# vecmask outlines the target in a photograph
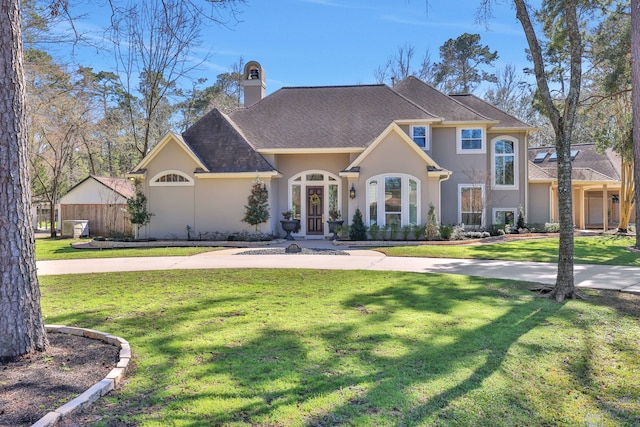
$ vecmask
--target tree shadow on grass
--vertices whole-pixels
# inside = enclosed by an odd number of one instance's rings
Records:
[[[207,391],[180,396],[181,406],[190,407],[203,400],[244,401],[234,409],[208,414],[207,422],[214,424],[232,423],[324,426],[368,422],[374,419],[395,425],[411,425],[429,421],[445,412],[451,402],[481,387],[484,380],[499,369],[509,349],[520,337],[541,324],[561,306],[541,299],[529,298],[500,301],[504,306],[503,314],[485,321],[481,326],[469,329],[467,325],[453,325],[420,338],[397,336],[388,327],[381,332],[364,332],[370,323],[390,322],[398,309],[412,310],[417,314],[428,312],[443,314],[455,308],[457,302],[476,299],[499,300],[499,294],[481,287],[479,282],[470,279],[471,286],[467,287],[444,283],[436,289],[428,289],[418,280],[403,283],[403,287],[390,287],[372,294],[357,294],[344,302],[345,309],[373,306],[378,310],[368,315],[364,314],[356,321],[332,323],[319,332],[311,332],[303,325],[297,325],[290,330],[265,328],[256,337],[237,346],[212,346],[207,351],[217,355],[215,361],[199,371],[200,380],[206,382],[227,374],[238,387],[215,392]],[[420,405],[408,396],[409,390],[418,384],[443,381],[453,384],[429,396],[424,396]],[[172,412],[167,422],[195,424],[205,415]],[[380,349],[392,342],[408,350],[402,356],[388,355]],[[302,414],[287,421],[278,418],[293,408],[300,408]],[[311,340],[322,340],[323,350],[312,349],[306,343]],[[320,351],[322,356],[310,354]]]
[[[115,330],[132,342],[134,353],[139,350],[135,343],[154,349],[136,375],[134,389],[121,391],[129,396],[108,409],[115,414],[120,407],[134,415],[153,412],[166,424],[194,425],[236,423],[240,425],[327,425],[366,424],[372,421],[387,425],[409,425],[427,422],[443,414],[451,402],[481,387],[483,380],[499,369],[511,345],[561,307],[546,300],[513,295],[504,282],[489,290],[489,281],[479,279],[451,280],[445,275],[394,274],[384,279],[391,284],[370,293],[364,286],[339,302],[341,308],[327,310],[324,315],[337,317],[313,323],[293,317],[289,326],[273,326],[266,322],[256,327],[256,319],[245,318],[253,303],[250,297],[194,298],[138,316],[135,312],[123,318],[108,320],[91,315],[89,328]],[[477,325],[449,320],[449,314],[467,301],[500,306],[501,314],[477,318]],[[401,326],[408,318],[396,319],[400,312],[413,314],[417,320],[426,315],[443,326],[422,335],[418,331],[405,335]],[[236,332],[239,338],[213,342],[207,340],[215,334]],[[418,401],[409,395],[425,384],[432,390]],[[55,318],[57,322],[73,319],[73,313]],[[386,352],[392,346],[403,350],[396,353]],[[432,388],[433,382],[444,382],[446,386]],[[131,409],[126,400],[133,400],[138,407]],[[415,319],[410,327],[420,329]],[[242,331],[252,324],[253,330]]]

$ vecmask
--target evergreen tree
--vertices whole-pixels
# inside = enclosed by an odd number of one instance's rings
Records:
[[[498,58],[497,51],[491,51],[487,45],[480,45],[480,34],[472,34],[464,33],[456,39],[448,39],[440,48],[441,62],[434,64],[434,80],[445,93],[471,93],[482,81],[497,82],[496,76],[481,69],[482,66],[492,66],[494,61]]]
[[[433,204],[429,204],[428,219],[426,227],[426,236],[425,236],[427,240],[436,240],[440,238],[440,233],[439,229],[438,222]]]
[[[367,228],[364,224],[361,211],[357,208],[353,216],[351,225],[349,229],[349,236],[351,240],[367,240]]]
[[[136,225],[136,237],[138,237],[139,229],[143,226],[149,223],[152,215],[154,215],[147,210],[147,200],[146,196],[140,187],[138,182],[136,185],[135,197],[127,200],[127,214],[129,215],[129,219],[132,224]]]
[[[252,187],[251,192],[248,198],[248,203],[245,207],[246,211],[243,221],[251,225],[254,225],[257,233],[258,229],[258,225],[267,221],[270,217],[268,199],[268,192],[265,185],[257,178]]]

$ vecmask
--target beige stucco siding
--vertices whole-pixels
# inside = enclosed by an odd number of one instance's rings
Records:
[[[153,215],[150,222],[147,227],[148,237],[167,239],[187,239],[187,225],[193,227],[194,221],[194,212],[195,190],[195,186],[169,187],[159,187],[149,187],[148,194],[148,209]]]
[[[357,190],[358,197],[350,207],[350,216],[354,213],[357,206],[366,220],[367,204],[367,182],[370,178],[381,175],[387,175],[402,174],[414,177],[420,182],[420,204],[419,223],[426,222],[430,202],[438,207],[439,200],[437,180],[435,185],[429,181],[426,161],[417,154],[415,149],[408,142],[395,132],[391,132],[360,162],[360,175],[358,180],[354,182]]]
[[[176,141],[169,141],[153,158],[147,166],[145,177],[144,186],[148,201],[148,211],[153,214],[148,225],[140,230],[140,237],[167,238],[178,238],[183,239],[187,237],[186,225],[193,226],[195,219],[195,204],[196,195],[195,180],[193,172],[197,165],[184,149]],[[181,186],[153,186],[152,181],[157,175],[169,171],[177,171],[189,177],[195,185]]]
[[[247,202],[256,178],[229,179],[225,178],[203,178],[196,181],[196,187],[195,214],[193,227],[196,234],[209,235],[213,233],[231,233],[243,230],[254,232],[256,228],[242,221],[246,211],[245,206]],[[268,222],[257,227],[259,231],[271,232],[271,224]],[[264,184],[268,183],[262,180]]]

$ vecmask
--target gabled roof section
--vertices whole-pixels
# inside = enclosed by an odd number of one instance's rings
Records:
[[[194,150],[185,142],[181,135],[176,134],[172,132],[169,132],[153,148],[130,173],[129,175],[141,175],[141,170],[146,169],[148,165],[155,157],[169,142],[173,141],[175,142],[184,149],[188,156],[192,158],[199,168],[206,169],[205,165]]]
[[[471,94],[458,94],[449,96],[482,115],[493,119],[500,122],[494,126],[497,128],[504,129],[512,128],[519,129],[526,129],[535,130],[532,126],[520,120],[498,108]]]
[[[490,122],[495,120],[495,118],[480,113],[459,102],[455,99],[439,91],[430,85],[413,76],[409,76],[394,86],[393,90],[397,92],[423,108],[433,114],[442,117],[445,121],[462,122]]]
[[[620,167],[621,159],[613,150],[607,149],[602,153],[597,151],[595,144],[575,144],[571,146],[571,150],[576,152],[575,158],[572,161],[572,180],[578,181],[601,182],[616,182],[621,181]],[[529,168],[529,180],[533,181],[550,180],[557,180],[557,161],[551,159],[551,155],[546,156],[542,162],[534,163],[533,161],[539,153],[555,153],[555,147],[540,147],[536,148],[529,148],[528,152]]]
[[[134,197],[135,193],[134,184],[129,180],[125,178],[106,177],[90,175],[71,188],[67,193],[67,195],[89,180],[95,180],[100,184],[127,199]]]
[[[427,122],[439,119],[385,85],[359,85],[357,86],[291,87],[282,88],[250,107],[238,109],[230,113],[229,117],[242,131],[247,140],[259,151],[272,149],[365,148],[395,120],[423,120]]]
[[[193,151],[197,152],[202,161],[206,165],[205,172],[219,173],[248,172],[266,172],[275,170],[247,141],[231,120],[219,110],[214,109],[202,118],[182,134],[185,141]]]
[[[101,184],[128,199],[135,197],[135,190],[133,182],[128,179],[124,178],[104,177],[91,175],[90,177],[101,183]]]
[[[423,159],[428,168],[433,171],[441,171],[444,173],[451,173],[442,168],[420,147],[395,123],[391,123],[367,148],[342,172],[359,172],[359,168],[361,163],[390,133],[394,132],[399,135],[404,142],[415,151],[418,156]]]

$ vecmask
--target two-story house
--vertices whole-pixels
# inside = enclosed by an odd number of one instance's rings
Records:
[[[265,72],[259,63],[251,60],[244,69],[244,107],[227,114],[213,110],[180,135],[170,133],[162,139],[128,176],[141,179],[153,218],[141,233],[141,237],[184,238],[188,225],[192,233],[229,232],[252,228],[242,221],[252,184],[259,179],[268,191],[271,218],[259,227],[261,231],[282,234],[280,227],[281,212],[290,210],[301,223],[298,238],[323,238],[330,235],[326,222],[331,210],[338,210],[348,224],[358,207],[367,225],[424,224],[431,204],[441,224],[484,226],[515,221],[519,207],[527,209],[527,138],[533,128],[472,95],[447,95],[411,76],[391,88],[386,85],[327,86],[323,87],[285,87],[265,97]]]

